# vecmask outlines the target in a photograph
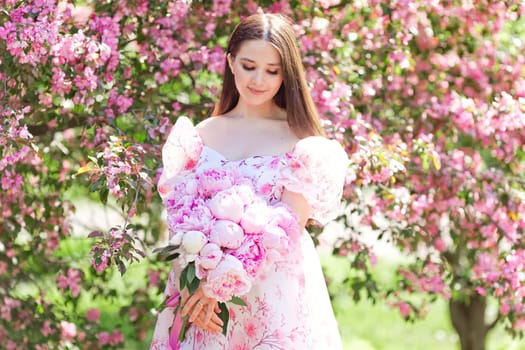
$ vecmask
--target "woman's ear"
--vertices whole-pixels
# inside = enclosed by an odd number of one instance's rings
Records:
[[[234,73],[233,66],[233,62],[234,58],[232,54],[228,52],[227,57],[228,64],[232,73],[233,75]]]

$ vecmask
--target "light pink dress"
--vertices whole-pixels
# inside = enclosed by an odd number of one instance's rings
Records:
[[[341,350],[342,346],[337,324],[334,316],[318,256],[311,238],[305,230],[295,251],[283,261],[276,262],[243,298],[248,306],[229,305],[230,317],[227,335],[207,332],[193,325],[188,329],[184,343],[169,343],[169,329],[174,322],[173,309],[168,308],[159,314],[150,349],[237,350],[328,350]],[[190,171],[200,171],[212,168],[227,168],[233,165],[252,180],[259,194],[271,204],[278,202],[284,189],[302,194],[313,209],[312,218],[323,224],[333,219],[339,212],[343,185],[348,163],[347,155],[338,142],[321,137],[308,137],[299,141],[291,152],[280,155],[254,156],[240,160],[231,161],[215,150],[204,145],[197,131],[187,117],[180,117],[174,126],[163,149],[164,168],[159,183],[159,193],[164,197],[169,190],[170,181]],[[177,268],[172,268],[165,295],[177,294]]]

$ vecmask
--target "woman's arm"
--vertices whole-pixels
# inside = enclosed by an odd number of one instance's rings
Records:
[[[285,189],[282,195],[281,200],[284,204],[288,205],[295,213],[298,216],[301,229],[305,227],[308,219],[312,215],[312,210],[310,206],[304,197],[304,196],[298,193],[289,191]]]

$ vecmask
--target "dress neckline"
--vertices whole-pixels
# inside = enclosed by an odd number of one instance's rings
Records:
[[[201,136],[190,118],[186,116],[182,116],[178,118],[184,118],[191,127],[193,132],[197,137],[202,147],[210,151],[220,158],[225,162],[230,163],[234,163],[246,161],[251,159],[266,158],[280,158],[292,155],[296,150],[298,145],[308,139],[324,138],[326,137],[316,135],[308,136],[304,138],[298,140],[290,150],[286,152],[278,154],[266,155],[253,155],[245,157],[238,159],[230,159],[221,152],[205,144]]]
[[[210,151],[219,157],[222,161],[230,163],[234,163],[247,161],[252,159],[267,158],[275,159],[276,158],[280,158],[288,155],[293,151],[289,151],[281,154],[267,155],[253,155],[246,157],[245,157],[238,159],[230,159],[217,150],[211,147],[204,144],[201,138],[201,143],[203,148],[209,151]]]

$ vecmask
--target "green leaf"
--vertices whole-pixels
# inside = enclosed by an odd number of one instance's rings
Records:
[[[236,296],[233,296],[230,300],[231,303],[242,306],[247,306],[247,305],[244,300]]]
[[[105,187],[100,190],[99,195],[101,201],[105,206],[107,203],[108,196],[109,192],[109,189]]]
[[[179,342],[185,341],[184,340],[188,324],[188,316],[182,318],[183,322],[178,338]]]
[[[179,278],[179,288],[181,291],[186,287],[187,277],[186,277],[188,269],[189,264],[187,267],[183,269]]]
[[[92,231],[92,232],[88,234],[88,238],[97,238],[102,237],[105,235],[102,232],[98,231]]]
[[[164,260],[169,261],[175,260],[175,259],[179,257],[180,253],[176,252],[176,253],[168,255],[169,256],[166,256]]]
[[[200,283],[200,280],[198,278],[194,278],[193,281],[188,283],[187,286],[189,293],[192,294],[196,291]]]
[[[175,250],[179,248],[179,245],[169,245],[167,246],[154,248],[152,251],[152,252],[156,254],[157,253],[160,255],[166,255],[170,254]]]
[[[223,321],[222,333],[226,336],[227,332],[227,328],[229,319],[229,311],[225,303],[221,302],[219,302],[218,305],[220,309],[220,313],[218,314],[219,318]]]
[[[125,274],[126,270],[126,267],[122,260],[118,259],[117,258],[117,263],[121,276]]]
[[[187,268],[187,272],[186,276],[187,280],[187,285],[191,284],[195,278],[196,277],[195,272],[195,265],[194,263],[190,263]]]

